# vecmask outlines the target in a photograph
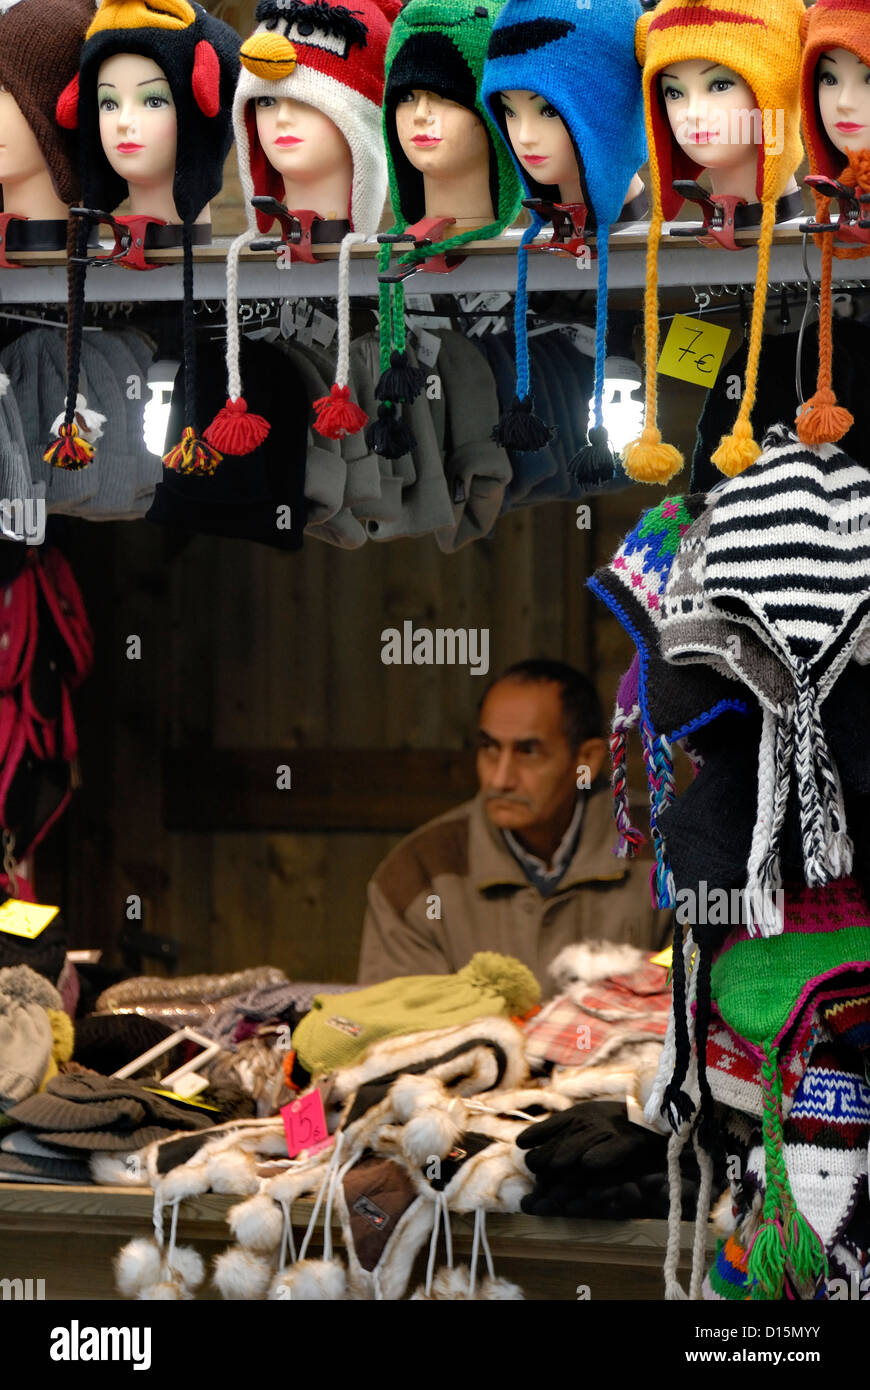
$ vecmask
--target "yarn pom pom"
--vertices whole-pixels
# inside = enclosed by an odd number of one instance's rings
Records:
[[[161,1253],[154,1241],[143,1238],[137,1238],[127,1243],[115,1256],[114,1267],[117,1288],[122,1295],[129,1298],[135,1298],[146,1288],[157,1283],[160,1277],[161,1267]]]
[[[487,993],[501,996],[507,1006],[509,1014],[523,1016],[540,1001],[540,985],[530,970],[516,959],[493,952],[476,952],[466,966],[459,970],[456,977]]]
[[[316,413],[315,428],[324,438],[339,439],[358,433],[368,422],[368,416],[364,409],[351,400],[349,386],[333,384],[330,395],[319,398],[312,403]]]
[[[722,473],[729,477],[736,477],[753,464],[761,456],[761,449],[753,437],[749,421],[737,419],[732,435],[723,437],[718,448],[712,455],[712,461]]]
[[[503,448],[528,453],[537,452],[546,446],[555,436],[555,431],[534,414],[531,395],[527,395],[521,400],[515,396],[509,408],[501,417],[491,434],[492,440]]]
[[[302,1261],[273,1280],[268,1296],[270,1300],[315,1301],[339,1301],[347,1299],[347,1274],[343,1265],[338,1262],[312,1259]]]
[[[391,403],[384,403],[379,407],[377,419],[366,426],[365,437],[368,447],[379,456],[392,459],[400,458],[408,454],[416,447],[417,441],[411,430],[396,413],[396,407]]]
[[[611,449],[607,432],[604,427],[593,427],[589,432],[589,443],[581,448],[568,464],[569,475],[577,482],[589,486],[603,484],[612,480],[616,475],[617,461]]]
[[[59,428],[59,436],[45,451],[43,455],[44,461],[56,467],[70,471],[77,471],[86,467],[93,460],[95,451],[93,445],[83,438],[75,421],[68,424],[61,424]]]
[[[778,1220],[769,1218],[762,1222],[750,1248],[747,1261],[747,1271],[754,1284],[751,1296],[755,1299],[775,1301],[780,1298],[784,1287],[786,1254],[782,1229]]]
[[[247,1301],[264,1299],[273,1277],[273,1268],[268,1261],[243,1248],[229,1248],[218,1255],[214,1262],[213,1281],[224,1299],[228,1301]]]
[[[675,447],[664,444],[659,430],[653,425],[648,425],[644,429],[640,438],[627,446],[623,456],[625,470],[634,481],[654,484],[665,483],[683,468],[684,458]]]
[[[247,404],[242,396],[235,400],[228,398],[226,404],[204,432],[204,439],[219,453],[240,456],[251,453],[263,443],[270,431],[270,424],[263,416],[249,413]]]
[[[846,408],[839,406],[834,391],[822,388],[799,411],[796,421],[798,437],[804,444],[813,445],[839,442],[855,424],[854,418]]]
[[[163,458],[163,463],[166,468],[186,475],[208,476],[214,473],[222,458],[220,453],[203,440],[198,439],[192,427],[188,426],[183,431],[181,441],[166,453]]]
[[[257,1252],[267,1253],[275,1249],[280,1243],[283,1226],[283,1217],[280,1207],[265,1193],[261,1193],[234,1207],[229,1214],[228,1219],[230,1230],[242,1246]]]
[[[424,369],[411,365],[406,353],[393,350],[390,359],[390,365],[380,378],[375,389],[375,396],[379,401],[402,402],[414,401],[426,385],[427,375]]]

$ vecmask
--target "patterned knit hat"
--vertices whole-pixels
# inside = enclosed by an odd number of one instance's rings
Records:
[[[227,261],[227,345],[228,403],[205,432],[208,442],[220,451],[236,455],[249,453],[261,443],[270,425],[261,417],[247,415],[239,369],[238,294],[239,253],[259,234],[267,232],[275,219],[253,207],[251,198],[267,195],[284,202],[284,180],[265,155],[257,132],[255,99],[291,97],[329,116],[347,142],[352,156],[352,188],[347,215],[352,231],[342,239],[338,268],[338,357],[336,379],[329,396],[316,402],[318,432],[332,439],[356,432],[367,422],[365,412],[351,400],[348,382],[349,328],[349,259],[352,246],[377,232],[387,192],[386,164],[381,141],[381,115],[384,63],[391,18],[398,12],[399,0],[361,0],[351,8],[325,0],[261,0],[256,10],[257,28],[240,49],[242,68],[233,103],[233,126],[248,227],[230,246]]]
[[[754,403],[768,283],[768,273],[777,201],[802,160],[799,127],[800,20],[804,13],[803,0],[731,0],[726,9],[713,0],[661,0],[656,9],[641,16],[637,30],[637,55],[642,64],[653,201],[648,251],[645,308],[646,354],[646,424],[640,439],[629,445],[625,453],[626,471],[639,482],[664,483],[680,469],[684,460],[677,449],[663,443],[658,429],[656,377],[659,337],[657,286],[657,262],[663,222],[675,217],[684,200],[672,189],[674,179],[695,179],[703,170],[676,146],[660,89],[659,74],[673,64],[700,59],[728,66],[747,82],[765,121],[766,142],[759,144],[757,195],[763,210],[745,389],[732,435],[724,437],[712,460],[730,477],[744,470],[761,452],[752,435],[750,418]],[[777,129],[777,117],[784,122],[782,153],[768,149],[770,129]]]
[[[855,148],[846,157],[834,147],[824,128],[818,98],[818,64],[825,52],[837,47],[849,50],[870,68],[870,0],[819,0],[802,15],[801,32],[804,43],[800,82],[803,131],[812,175],[821,175],[854,190],[855,194],[870,193],[870,151]],[[832,284],[834,259],[858,259],[870,255],[870,246],[836,246],[834,232],[815,236],[822,253],[819,341],[819,373],[816,394],[803,406],[797,418],[798,434],[804,443],[839,442],[855,423],[850,411],[838,405],[832,382]],[[830,225],[831,199],[814,188],[818,223]]]
[[[543,186],[526,172],[510,146],[500,91],[527,90],[545,98],[560,114],[574,145],[584,199],[595,218],[598,267],[594,417],[595,441],[571,465],[582,474],[593,464],[614,466],[603,424],[604,367],[606,352],[609,231],[621,212],[631,181],[647,157],[640,72],[634,50],[634,31],[641,11],[640,0],[595,0],[594,4],[579,7],[574,0],[508,0],[493,27],[481,89],[484,101],[499,128],[529,195],[560,202],[558,188]],[[526,331],[528,243],[540,232],[544,220],[532,209],[530,227],[524,232],[519,252],[515,323],[517,350],[517,385],[515,402],[499,423],[498,440],[508,448],[542,448],[550,434],[532,412]],[[613,141],[614,128],[620,131],[619,141]]]
[[[435,92],[477,114],[487,132],[490,150],[490,190],[495,217],[492,223],[410,251],[400,258],[400,265],[418,264],[435,256],[457,251],[468,242],[498,236],[518,217],[522,192],[514,165],[481,99],[480,86],[486,52],[494,21],[504,0],[408,0],[394,24],[387,49],[383,118],[383,136],[387,154],[390,199],[395,222],[392,232],[399,233],[425,216],[424,180],[402,151],[397,132],[396,109],[401,94],[415,88]],[[404,292],[401,281],[393,284],[381,281],[379,294],[381,376],[377,389],[380,416],[366,428],[368,447],[381,456],[397,459],[414,448],[409,429],[397,416],[397,405],[416,398],[425,383],[425,373],[410,366],[405,351]],[[387,273],[391,247],[384,243],[379,254],[379,275]]]
[[[195,344],[193,322],[193,225],[204,208],[221,188],[223,168],[232,140],[230,109],[238,68],[238,36],[230,26],[208,14],[200,5],[183,0],[101,0],[81,53],[79,72],[63,91],[57,103],[57,118],[64,128],[78,131],[82,198],[87,207],[111,213],[127,195],[127,182],[113,170],[103,149],[100,135],[97,84],[101,64],[113,55],[131,53],[151,58],[166,75],[177,117],[178,138],[172,197],[183,225],[183,301],[184,361],[188,384],[187,401],[195,400]],[[57,441],[45,452],[46,461],[70,470],[85,467],[95,455],[92,444],[81,434],[76,417],[86,265],[69,265],[68,380],[66,410]],[[184,472],[212,472],[221,457],[197,437],[194,417],[189,413],[181,442],[165,456],[166,465]],[[89,223],[82,218],[76,230],[76,254],[84,257]]]
[[[0,0],[0,82],[14,97],[36,138],[50,174],[54,190],[63,203],[72,204],[79,195],[72,136],[58,125],[55,110],[59,94],[73,78],[78,69],[80,52],[87,27],[94,14],[93,0]]]

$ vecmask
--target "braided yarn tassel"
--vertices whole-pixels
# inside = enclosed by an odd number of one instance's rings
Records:
[[[652,483],[665,483],[683,468],[683,455],[674,447],[664,443],[657,423],[657,370],[659,339],[658,296],[658,257],[663,225],[663,215],[658,211],[651,222],[648,241],[644,319],[645,323],[645,425],[641,436],[626,447],[623,457],[626,472],[634,481]]]
[[[530,369],[527,327],[527,309],[528,245],[538,232],[541,223],[537,220],[524,231],[518,250],[517,265],[517,281],[514,311],[515,331],[515,349],[517,376],[516,393],[509,408],[501,416],[492,433],[492,440],[505,449],[522,452],[539,452],[553,439],[554,431],[535,414],[530,385]]]
[[[226,354],[228,381],[228,398],[225,405],[204,432],[204,439],[218,453],[214,468],[222,454],[241,456],[251,453],[263,443],[270,430],[269,422],[263,417],[249,412],[242,391],[240,367],[240,337],[238,307],[238,282],[240,253],[258,234],[256,228],[249,228],[233,241],[227,255],[227,345]],[[180,471],[192,471],[182,467]]]
[[[196,414],[196,345],[193,321],[193,302],[194,278],[192,232],[190,223],[185,222],[182,229],[183,245],[183,285],[182,328],[184,365],[185,423],[181,441],[164,455],[163,464],[168,469],[189,475],[211,475],[222,459],[222,454],[207,441],[198,437],[195,424]]]
[[[56,467],[70,471],[78,471],[86,467],[95,457],[94,445],[84,437],[75,418],[80,374],[85,294],[86,265],[73,260],[73,255],[83,257],[87,251],[88,225],[85,219],[70,219],[67,237],[68,264],[67,271],[68,301],[68,319],[66,339],[67,392],[63,422],[58,429],[58,437],[44,450],[43,460]]]
[[[614,807],[614,815],[619,833],[619,839],[613,853],[618,857],[632,859],[646,841],[644,834],[632,824],[628,797],[626,771],[627,738],[626,729],[636,726],[639,710],[637,706],[628,716],[615,716],[610,739],[610,746],[612,766],[612,788]]]
[[[682,927],[675,913],[672,961],[672,1003],[674,1064],[671,1078],[664,1090],[660,1110],[676,1133],[694,1112],[695,1106],[689,1094],[683,1089],[691,1062],[692,1042],[689,1033],[687,990],[686,961]]]
[[[659,908],[673,908],[676,900],[673,874],[667,859],[664,841],[658,822],[659,814],[672,803],[675,797],[675,783],[673,761],[670,742],[663,734],[654,736],[647,722],[643,720],[642,727],[643,751],[650,797],[650,830],[656,861],[651,877],[653,905]]]
[[[358,433],[368,422],[367,412],[352,400],[348,383],[350,342],[350,254],[352,246],[366,240],[363,233],[349,233],[343,238],[339,254],[337,311],[338,315],[338,343],[335,381],[328,396],[319,398],[312,403],[315,413],[314,429],[325,438],[338,439]]]

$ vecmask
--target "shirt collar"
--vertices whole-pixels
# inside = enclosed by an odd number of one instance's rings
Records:
[[[530,879],[551,882],[557,881],[562,878],[573,855],[582,822],[586,798],[578,795],[571,820],[552,859],[551,866],[522,845],[514,834],[509,830],[503,830],[502,834],[509,849]]]

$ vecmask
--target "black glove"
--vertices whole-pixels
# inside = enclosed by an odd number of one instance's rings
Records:
[[[639,1174],[665,1171],[667,1138],[628,1121],[623,1102],[583,1102],[530,1126],[517,1137],[517,1146],[529,1150],[525,1165],[535,1174],[549,1173],[562,1175],[585,1186],[615,1185],[622,1180],[634,1180]]]

